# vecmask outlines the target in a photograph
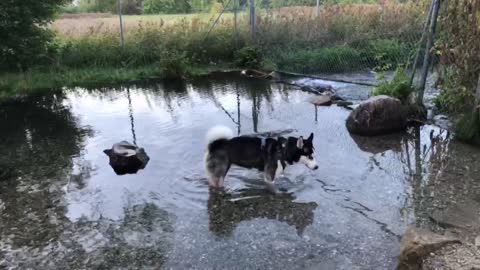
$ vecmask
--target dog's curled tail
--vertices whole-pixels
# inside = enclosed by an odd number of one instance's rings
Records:
[[[206,139],[209,150],[214,143],[218,141],[224,140],[228,140],[234,137],[233,131],[229,128],[225,126],[216,126],[212,128],[207,132]]]

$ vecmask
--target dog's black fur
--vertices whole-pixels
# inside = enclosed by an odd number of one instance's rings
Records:
[[[209,182],[211,187],[222,187],[224,179],[232,164],[246,168],[250,168],[257,169],[265,173],[265,181],[270,184],[274,181],[275,177],[284,170],[287,165],[291,165],[303,161],[304,163],[310,161],[308,167],[315,170],[318,169],[313,157],[314,152],[313,141],[314,136],[313,133],[305,140],[301,137],[288,137],[264,138],[249,136],[243,136],[235,137],[230,139],[224,138],[217,139],[209,143],[206,161],[206,168],[209,175]]]

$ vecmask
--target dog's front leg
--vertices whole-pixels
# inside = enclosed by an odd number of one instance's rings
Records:
[[[274,193],[275,193],[274,184],[277,168],[277,164],[274,162],[269,163],[271,164],[267,163],[264,169],[264,180],[267,185],[267,188]]]

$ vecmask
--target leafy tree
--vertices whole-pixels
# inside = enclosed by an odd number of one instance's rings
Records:
[[[171,14],[178,13],[187,13],[191,12],[192,8],[192,0],[144,0],[144,11],[146,14],[167,13]]]
[[[16,0],[0,0],[0,69],[24,69],[30,67],[35,63],[46,59],[52,46],[53,35],[50,31],[46,29],[46,25],[52,21],[54,16],[61,6],[67,4],[70,0],[24,0],[20,1]]]
[[[78,12],[84,12],[88,13],[93,12],[106,12],[117,13],[118,9],[118,0],[80,0],[78,6]],[[122,14],[142,14],[142,5],[143,0],[122,0]]]

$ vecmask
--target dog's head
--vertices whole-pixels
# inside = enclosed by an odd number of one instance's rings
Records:
[[[297,163],[305,164],[309,169],[316,170],[319,168],[315,159],[315,150],[313,145],[313,141],[314,135],[312,132],[309,137],[305,140],[302,136],[297,139],[296,146],[296,153],[295,157],[294,162]]]

